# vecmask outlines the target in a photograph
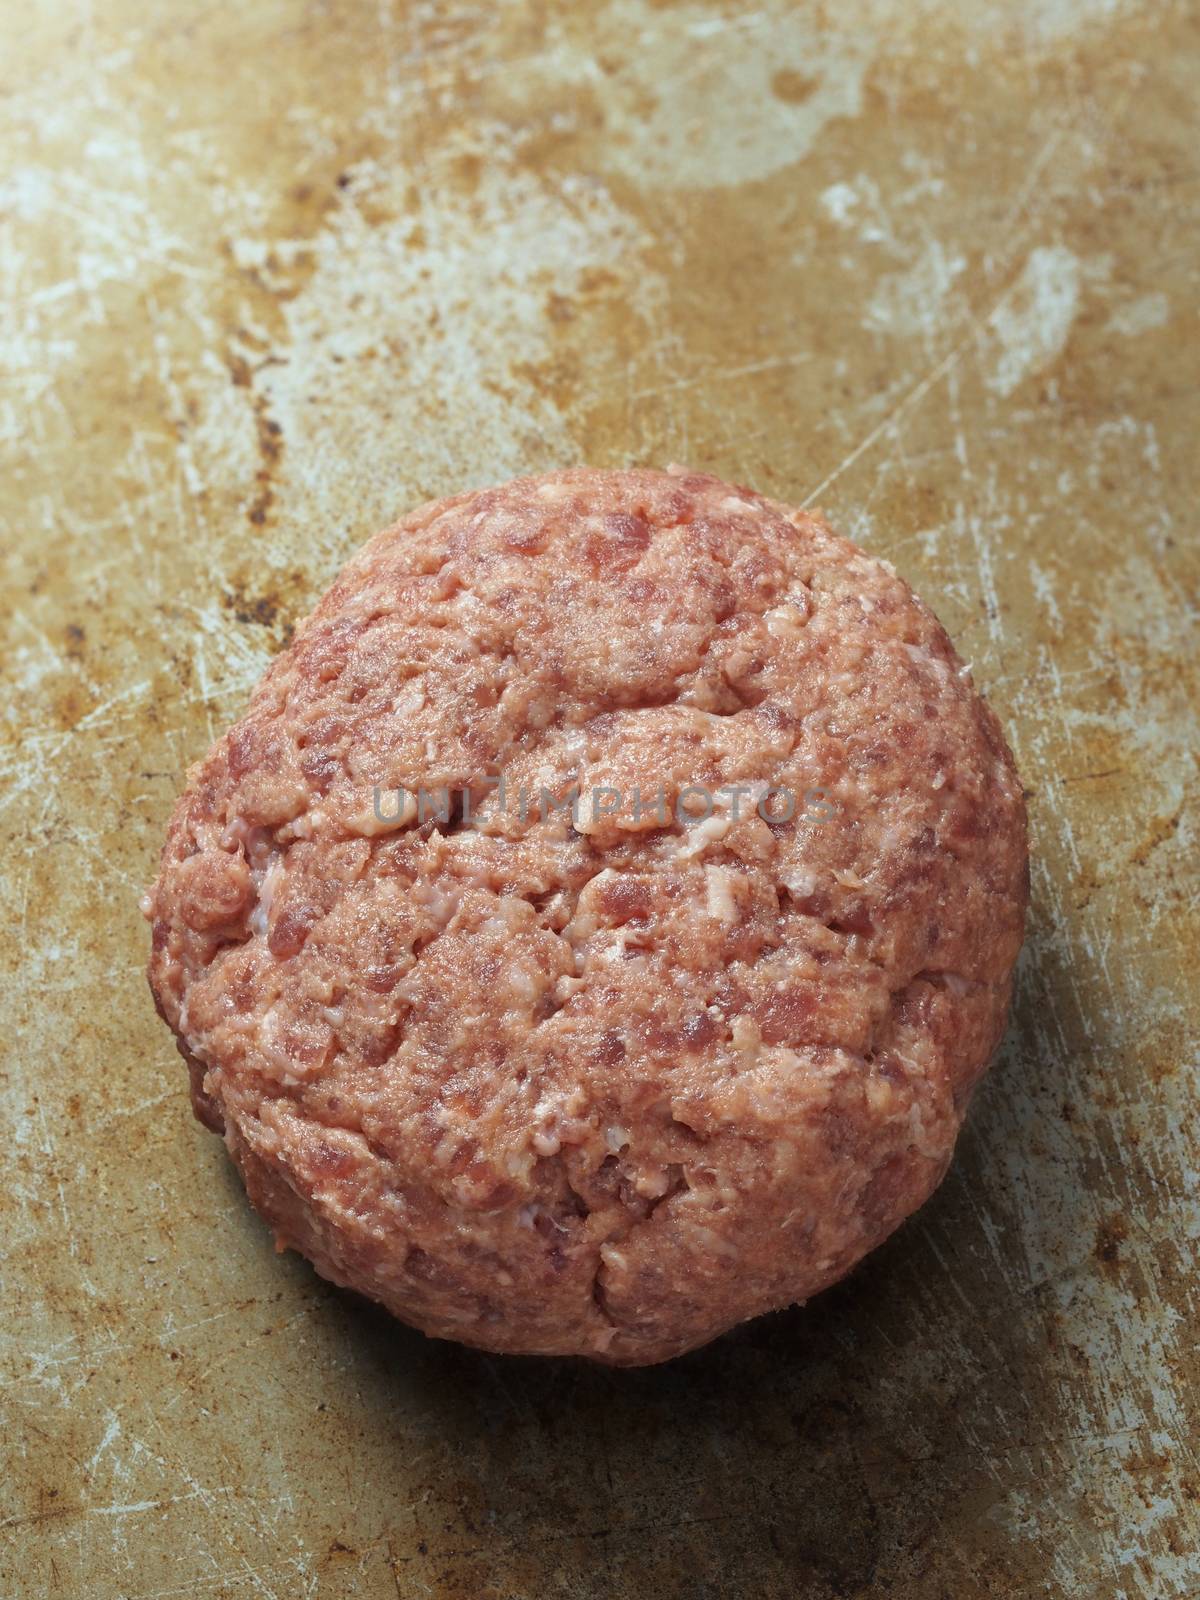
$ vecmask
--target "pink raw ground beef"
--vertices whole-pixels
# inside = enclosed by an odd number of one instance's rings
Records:
[[[805,1299],[837,1280],[927,1198],[945,1172],[968,1098],[1003,1030],[1026,904],[1027,854],[1022,791],[1000,731],[936,620],[891,569],[833,535],[822,521],[703,475],[568,470],[424,506],[376,537],[352,560],[264,678],[246,715],[189,775],[145,909],[154,926],[149,981],[190,1067],[196,1112],[225,1138],[252,1200],[283,1243],[426,1332],[501,1351],[575,1353],[622,1365],[663,1361],[763,1311]]]

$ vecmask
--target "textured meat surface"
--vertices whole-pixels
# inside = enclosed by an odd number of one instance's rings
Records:
[[[256,691],[248,712],[195,769],[174,814],[147,912],[153,923],[150,983],[190,1067],[197,1114],[223,1134],[252,1199],[282,1242],[424,1331],[499,1350],[581,1354],[629,1365],[668,1359],[752,1315],[809,1297],[844,1274],[929,1196],[945,1171],[967,1100],[1002,1031],[1025,912],[1027,861],[1022,792],[1000,732],[936,620],[895,574],[805,515],[700,474],[577,469],[427,505],[376,537],[350,562]]]

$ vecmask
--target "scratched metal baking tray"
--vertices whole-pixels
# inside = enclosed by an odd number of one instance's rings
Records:
[[[1185,606],[1196,585],[1194,14],[1181,5],[1105,3],[765,5],[343,5],[20,7],[9,1],[0,71],[3,657],[4,1095],[4,1593],[19,1596],[622,1596],[1167,1597],[1195,1592],[1196,1078],[1195,651]],[[681,460],[825,509],[836,525],[894,563],[933,602],[1007,726],[1030,794],[1036,858],[1031,931],[1011,1033],[938,1198],[842,1288],[663,1369],[632,1373],[490,1358],[422,1340],[274,1254],[212,1138],[190,1122],[182,1071],[147,999],[137,898],[186,765],[240,706],[273,650],[359,540],[416,499],[580,459],[600,465]]]

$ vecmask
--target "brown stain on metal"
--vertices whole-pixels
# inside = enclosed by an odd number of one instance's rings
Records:
[[[1183,5],[785,5],[407,6],[323,15],[296,5],[151,18],[124,0],[78,29],[66,12],[24,13],[9,35],[4,265],[16,315],[0,324],[5,697],[0,712],[4,1112],[11,1175],[4,1194],[6,1593],[512,1596],[980,1597],[998,1593],[1146,1600],[1188,1591],[1199,1532],[1195,1422],[1197,908],[1194,828],[1197,673],[1187,611],[1198,590],[1192,352],[1196,15]],[[576,459],[611,465],[677,459],[825,509],[836,525],[897,565],[938,610],[1011,734],[1031,799],[1036,861],[1031,935],[1009,1038],[938,1198],[844,1286],[664,1369],[623,1374],[485,1357],[424,1341],[273,1253],[213,1140],[190,1124],[182,1075],[148,1003],[137,902],[186,767],[237,711],[286,632],[362,538],[419,498]]]
[[[1095,1250],[1097,1259],[1105,1269],[1111,1271],[1117,1269],[1121,1261],[1121,1246],[1128,1239],[1129,1233],[1128,1225],[1124,1218],[1118,1215],[1104,1219],[1097,1231]]]

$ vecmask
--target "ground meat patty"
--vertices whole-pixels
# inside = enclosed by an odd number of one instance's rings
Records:
[[[664,1361],[759,1313],[805,1299],[840,1278],[927,1198],[945,1171],[969,1094],[1002,1034],[1027,894],[1023,794],[1000,731],[936,620],[886,563],[868,558],[813,517],[701,474],[570,470],[428,504],[368,542],[268,671],[245,716],[189,775],[145,909],[154,926],[149,981],[190,1067],[196,1113],[223,1136],[255,1205],[284,1244],[425,1332],[500,1351],[580,1354],[623,1365]]]

